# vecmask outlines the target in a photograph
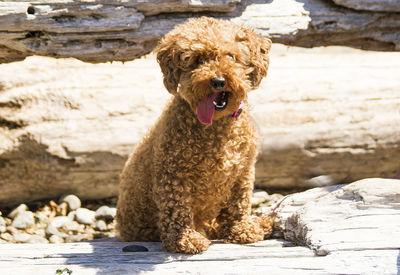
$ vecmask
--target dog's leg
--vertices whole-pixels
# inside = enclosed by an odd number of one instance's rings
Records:
[[[157,226],[158,215],[157,214],[157,207],[148,191],[151,185],[151,170],[147,168],[151,166],[151,158],[146,157],[150,154],[152,148],[150,142],[143,142],[130,157],[122,173],[119,188],[119,196],[117,208],[117,215],[116,217],[119,236],[123,241],[160,241],[160,235]]]
[[[167,180],[157,186],[156,194],[159,211],[159,225],[160,235],[163,247],[168,251],[173,252],[178,252],[192,254],[199,253],[207,249],[211,242],[205,237],[194,229],[193,213],[191,207],[190,190],[184,190],[186,189],[179,181],[171,180]]]
[[[269,236],[272,232],[273,223],[274,219],[271,217],[261,217],[251,216],[251,206],[252,186],[254,178],[250,172],[248,177],[243,177],[236,183],[227,207],[221,210],[220,214],[217,218],[217,221],[220,225],[220,230],[219,237],[227,242],[236,243],[253,243],[264,239],[264,237]]]
[[[157,222],[157,216],[153,214],[156,213],[156,206],[144,195],[140,197],[134,195],[138,192],[135,188],[139,186],[137,182],[135,184],[134,180],[140,180],[140,176],[134,179],[124,177],[121,183],[122,187],[119,196],[116,219],[119,236],[123,241],[160,241],[160,235],[156,224]],[[131,182],[128,185],[126,181]]]

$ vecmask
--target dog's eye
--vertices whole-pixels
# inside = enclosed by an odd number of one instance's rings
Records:
[[[192,60],[194,59],[189,56],[185,56],[181,57],[183,65],[183,66],[188,67],[186,66],[190,66],[190,64],[194,61]]]
[[[186,67],[188,67],[195,62],[195,60],[194,56],[192,56],[190,52],[185,52],[180,55],[181,66]]]
[[[205,60],[204,62],[204,59],[199,57],[199,58],[196,59],[196,65],[200,65],[204,64]]]
[[[235,61],[236,61],[236,59],[235,55],[231,54],[227,54],[227,56],[229,56],[231,58]]]

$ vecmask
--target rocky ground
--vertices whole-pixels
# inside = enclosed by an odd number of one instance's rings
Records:
[[[13,209],[4,211],[0,217],[0,242],[25,243],[56,243],[71,242],[111,237],[115,237],[115,227],[114,218],[116,211],[116,198],[111,198],[106,200],[93,202],[83,202],[76,196],[71,194],[61,197],[56,203],[54,200],[37,202],[29,205],[21,204],[17,207]]]
[[[55,243],[74,242],[88,240],[110,238],[116,236],[115,219],[117,197],[100,200],[82,202],[76,195],[70,194],[59,198],[56,203],[54,200],[48,201],[42,201],[29,204],[29,206],[22,204],[13,209],[6,209],[0,212],[0,243]],[[255,190],[252,201],[253,210],[254,214],[262,214],[270,211],[283,196],[278,194],[271,195],[261,190]]]

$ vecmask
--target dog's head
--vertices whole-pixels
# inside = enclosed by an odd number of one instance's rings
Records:
[[[175,28],[164,37],[156,49],[158,61],[164,76],[164,83],[167,89],[171,94],[180,96],[188,102],[193,110],[197,115],[200,122],[204,124],[211,124],[213,120],[235,113],[247,96],[247,92],[258,87],[262,78],[266,76],[269,62],[268,53],[271,45],[271,41],[256,34],[250,29],[236,25],[228,21],[203,17],[196,19],[191,19]]]

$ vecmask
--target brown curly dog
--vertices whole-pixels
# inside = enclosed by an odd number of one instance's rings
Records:
[[[157,58],[164,76],[164,84],[173,97],[156,124],[136,149],[127,162],[121,176],[117,216],[119,234],[122,241],[162,241],[163,247],[170,252],[198,253],[207,249],[210,244],[209,239],[222,239],[227,242],[238,243],[250,243],[262,240],[271,233],[273,218],[251,216],[251,199],[254,179],[257,138],[255,128],[251,121],[246,102],[247,93],[258,86],[262,78],[266,76],[269,62],[268,54],[271,44],[270,40],[258,36],[251,30],[226,21],[203,17],[198,19],[191,19],[174,29],[164,37],[156,50]]]

